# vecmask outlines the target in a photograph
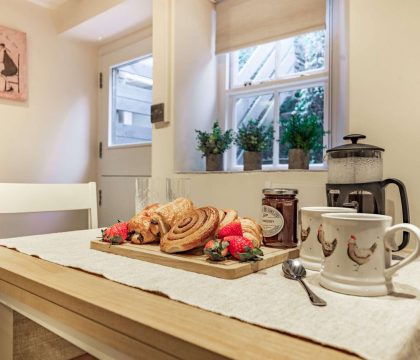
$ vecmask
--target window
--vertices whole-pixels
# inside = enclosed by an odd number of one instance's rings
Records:
[[[112,69],[112,84],[111,88],[112,94],[111,111],[109,131],[109,146],[150,143],[152,131],[150,110],[152,99],[152,90],[153,82],[152,78],[153,60],[150,56],[117,66]]]
[[[287,120],[294,113],[299,113],[303,115],[314,114],[322,121],[326,130],[330,128],[328,120],[328,94],[329,74],[327,50],[328,46],[328,38],[326,29],[289,38],[232,52],[225,56],[226,62],[228,84],[225,95],[227,112],[228,127],[236,129],[251,119],[258,120],[260,126],[273,126],[275,137],[271,147],[264,152],[263,157],[264,168],[283,168],[287,163],[287,150],[285,146],[280,144],[278,140],[283,132],[279,120]],[[230,158],[230,168],[235,169],[243,164],[243,152],[235,146]],[[312,166],[323,165],[323,149],[310,153],[310,162]],[[329,137],[325,136],[318,141],[324,145],[328,145]]]

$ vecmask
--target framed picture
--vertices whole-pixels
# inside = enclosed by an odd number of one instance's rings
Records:
[[[27,100],[27,58],[26,37],[26,33],[2,26],[0,26],[0,98],[23,101]]]

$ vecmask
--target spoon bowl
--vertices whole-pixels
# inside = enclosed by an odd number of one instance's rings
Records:
[[[304,278],[306,275],[306,270],[303,265],[299,262],[299,260],[294,259],[290,259],[282,263],[282,269],[285,275],[291,278],[296,280],[299,278]]]
[[[328,304],[324,300],[320,298],[315,294],[312,291],[306,284],[303,279],[306,275],[306,270],[302,264],[296,259],[290,259],[282,263],[282,268],[284,275],[286,278],[299,281],[305,289],[313,305],[318,306],[325,306]]]

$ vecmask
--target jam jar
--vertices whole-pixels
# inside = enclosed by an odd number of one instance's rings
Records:
[[[262,201],[262,213],[261,222],[263,230],[263,241],[265,246],[280,248],[286,249],[296,247],[298,243],[297,234],[297,208],[298,200],[295,196],[299,193],[297,189],[274,188],[264,188],[263,193],[264,197]]]

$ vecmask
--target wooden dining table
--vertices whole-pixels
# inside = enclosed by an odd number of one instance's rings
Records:
[[[147,292],[112,281],[105,278],[76,269],[59,265],[0,246],[0,303],[34,321],[96,357],[102,359],[268,359],[354,359],[359,357],[352,354],[284,333],[270,330],[169,299],[162,294]]]

